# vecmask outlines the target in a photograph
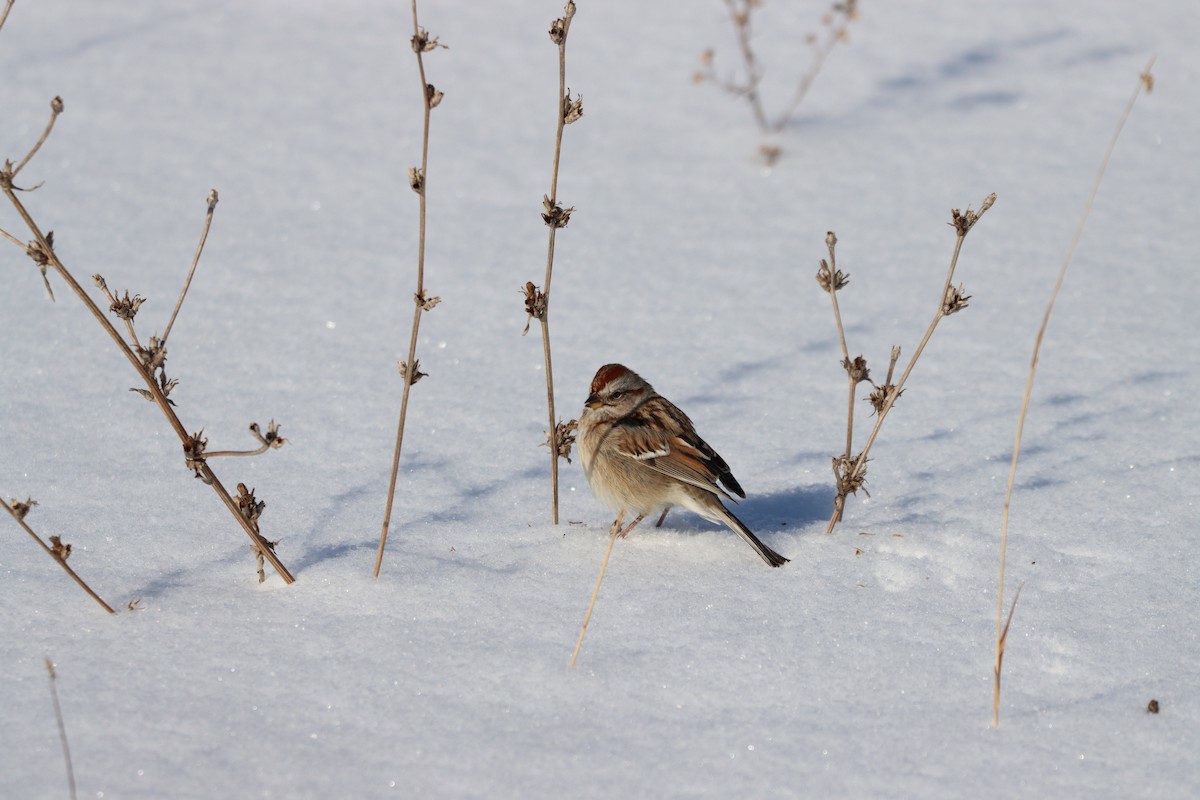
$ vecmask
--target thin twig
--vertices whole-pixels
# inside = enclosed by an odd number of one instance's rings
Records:
[[[161,339],[162,344],[165,345],[177,316],[179,312],[191,283],[204,247],[219,197],[216,188],[210,190],[207,199],[207,211],[200,239],[195,253],[184,285]]]
[[[8,17],[10,11],[15,1],[16,0],[7,0],[7,2],[1,14],[0,12],[0,29],[2,29]]]
[[[26,244],[4,230],[0,227],[0,235],[19,247],[23,250],[26,248]]]
[[[379,576],[388,536],[397,481],[411,387],[422,377],[416,357],[416,347],[422,314],[436,305],[440,298],[427,299],[424,284],[424,269],[426,242],[426,187],[431,110],[443,97],[432,85],[427,83],[422,54],[440,46],[436,39],[432,39],[419,27],[416,0],[412,0],[413,37],[412,44],[417,59],[424,116],[421,166],[418,171],[410,169],[410,185],[419,196],[419,227],[417,273],[417,289],[414,297],[415,305],[411,328],[407,360],[401,363],[401,371],[404,382],[383,523],[373,574]]]
[[[1041,348],[1056,301],[1068,268],[1085,227],[1103,178],[1121,133],[1143,88],[1148,93],[1153,89],[1153,76],[1151,72],[1157,56],[1150,58],[1144,70],[1139,76],[1137,84],[1120,117],[1108,144],[1089,193],[1079,222],[1061,266],[1037,333],[1018,421],[1003,507],[997,603],[995,677],[996,675],[994,725],[998,725],[999,679],[1003,648],[1001,622],[1003,611],[1004,587],[1009,515],[1011,502],[1024,427],[1028,411]]]
[[[997,652],[994,667],[993,725],[998,727],[999,719],[999,712],[1002,664],[1007,638],[1015,609],[1025,582],[1021,582],[1012,600],[1007,618],[1004,622],[1002,629],[998,628],[997,635]]]
[[[621,526],[625,512],[621,511],[611,525],[609,541],[588,607],[585,616],[578,639],[570,660],[569,667],[574,668],[598,595],[600,588],[615,541],[619,537],[624,538],[644,517],[639,515],[625,530]]]
[[[552,520],[557,525],[559,521],[559,483],[558,464],[561,452],[555,408],[554,387],[549,324],[549,307],[557,231],[559,227],[565,227],[573,209],[560,209],[557,199],[557,191],[563,134],[568,113],[573,109],[582,115],[582,102],[572,103],[567,91],[565,77],[565,55],[567,38],[576,8],[573,0],[568,0],[564,8],[564,16],[556,20],[551,29],[551,37],[558,47],[559,86],[558,91],[556,130],[550,192],[545,198],[543,218],[549,228],[545,276],[542,291],[543,304],[540,310],[540,316],[545,372],[549,427],[547,436],[551,462]]]
[[[50,103],[52,113],[42,134],[33,147],[11,172],[12,178],[15,178],[26,165],[39,150],[50,134],[58,117],[62,112],[64,108],[63,101],[61,97],[56,96]]]
[[[837,43],[846,39],[849,24],[857,18],[856,2],[843,3],[843,22],[839,27],[831,28],[829,36],[823,45],[816,48],[809,70],[802,76],[792,99],[776,119],[772,127],[772,131],[782,131],[801,105],[825,62]]]
[[[889,392],[878,411],[876,421],[861,452],[839,477],[838,496],[835,500],[835,506],[825,533],[830,533],[841,519],[846,495],[862,484],[869,452],[880,431],[887,414],[903,391],[906,381],[940,321],[966,305],[966,297],[953,288],[953,279],[958,259],[966,236],[970,229],[995,201],[997,195],[993,193],[984,200],[978,212],[968,211],[963,215],[955,208],[952,213],[957,236],[955,246],[934,316],[899,380]]]
[[[51,558],[55,560],[70,577],[98,604],[106,611],[111,614],[115,614],[114,609],[95,593],[91,588],[68,564],[65,557],[61,556],[55,549],[45,543],[41,538],[24,520],[24,515],[0,497],[0,504],[13,518],[17,523]]]
[[[47,260],[98,322],[148,387],[149,396],[158,406],[186,449],[192,439],[149,369],[142,362],[105,315],[57,256],[50,242],[16,195],[12,182],[12,173],[4,170],[0,175],[0,188],[26,224]],[[240,512],[236,503],[211,469],[201,459],[196,462],[196,475],[211,487],[251,540],[253,547],[261,553],[286,583],[294,583],[294,578],[272,550],[270,543],[255,530]]]
[[[49,657],[45,657],[45,666],[49,677],[50,691],[54,707],[61,745],[64,757],[69,789],[69,796],[74,800],[77,795],[72,763],[64,722],[56,686],[56,673],[53,663]]]
[[[740,53],[745,64],[747,76],[745,85],[738,88],[741,94],[746,97],[751,106],[753,114],[761,132],[765,133],[772,128],[766,119],[758,89],[762,78],[760,66],[750,41],[750,23],[753,4],[744,0],[740,10],[736,0],[725,0],[735,31]]]

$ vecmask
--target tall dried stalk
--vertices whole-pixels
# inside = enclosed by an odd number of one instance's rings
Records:
[[[53,536],[49,545],[25,522],[25,518],[33,506],[38,504],[32,500],[26,500],[24,503],[14,500],[11,505],[0,497],[0,504],[13,518],[17,523],[76,583],[98,604],[111,615],[117,613],[68,565],[67,560],[72,551],[71,545],[63,543],[58,536]]]
[[[54,250],[53,232],[43,232],[16,194],[25,190],[14,184],[14,180],[49,136],[55,121],[64,108],[61,98],[56,97],[51,103],[51,117],[45,131],[30,152],[14,167],[11,161],[5,161],[0,173],[0,189],[29,229],[34,238],[25,247],[26,252],[39,268],[44,278],[48,269],[52,269],[71,289],[130,363],[147,388],[134,390],[157,405],[182,443],[186,465],[198,478],[211,487],[251,540],[252,548],[271,564],[287,584],[295,579],[274,553],[273,544],[258,533],[257,524],[244,514],[244,503],[232,497],[206,462],[206,441],[202,431],[191,435],[180,420],[169,397],[177,382],[168,379],[164,370],[167,352],[162,340],[153,336],[144,348],[133,331],[133,320],[143,300],[139,296],[118,298],[109,292],[103,278],[96,274],[93,279],[110,301],[110,311],[124,322],[129,334],[127,341],[61,261]],[[215,193],[210,193],[210,205],[215,202]]]
[[[806,71],[802,73],[791,99],[776,116],[767,114],[760,88],[765,71],[753,47],[753,14],[763,6],[763,0],[724,0],[734,31],[742,64],[743,75],[739,78],[724,78],[717,75],[714,64],[714,52],[710,49],[704,52],[701,58],[701,69],[694,74],[693,79],[695,83],[711,83],[727,93],[746,99],[761,135],[778,134],[793,118],[804,100],[829,55],[837,44],[847,40],[849,24],[858,19],[857,0],[835,0],[820,20],[825,33],[823,39],[815,33],[807,36],[807,43],[812,49],[811,61]],[[779,146],[764,144],[759,150],[770,164],[782,153]]]
[[[622,524],[625,512],[622,510],[614,520],[610,530],[610,537],[601,566],[579,635],[569,663],[570,668],[574,668],[584,639],[615,542],[618,537],[624,538],[644,519],[644,515],[638,517],[623,529]]]
[[[1083,212],[1059,271],[1037,333],[1019,415],[1002,512],[1001,539],[997,602],[996,633],[996,648],[994,666],[993,725],[998,727],[999,719],[1000,685],[1002,662],[1007,632],[1012,614],[1010,610],[1008,622],[1002,625],[1004,604],[1004,584],[1010,507],[1023,433],[1041,349],[1051,316],[1068,268],[1085,227],[1104,175],[1113,154],[1118,139],[1138,97],[1144,89],[1148,95],[1153,89],[1153,77],[1151,70],[1157,57],[1152,57],[1139,77],[1137,84],[1120,117],[1106,149],[1084,207]],[[1017,602],[1014,596],[1013,609]]]
[[[76,796],[76,788],[72,762],[62,713],[56,686],[56,673],[53,663],[49,657],[45,657],[44,662],[49,677],[50,691],[53,704],[64,758],[69,790],[69,796],[74,800]]]
[[[565,127],[583,116],[582,96],[572,99],[565,83],[565,58],[567,38],[576,7],[573,0],[568,0],[564,9],[564,16],[553,21],[549,33],[551,40],[558,46],[559,84],[556,132],[550,191],[544,198],[542,218],[549,230],[545,275],[543,286],[539,289],[530,281],[524,286],[525,308],[530,320],[537,318],[541,324],[549,424],[546,443],[550,450],[553,524],[559,524],[559,487],[558,464],[560,458],[568,458],[574,439],[575,420],[565,423],[558,422],[555,409],[553,374],[548,316],[557,229],[566,227],[575,208],[564,208],[558,203],[557,190],[563,132]]]
[[[843,366],[849,378],[850,393],[845,453],[832,459],[837,493],[826,533],[831,533],[843,514],[846,498],[864,487],[869,453],[887,415],[902,392],[910,374],[941,320],[967,307],[970,297],[964,293],[962,287],[953,287],[954,274],[965,236],[997,199],[994,193],[985,198],[978,211],[953,209],[951,225],[955,228],[957,238],[936,311],[922,338],[897,383],[891,384],[893,371],[900,354],[899,347],[893,347],[887,380],[881,387],[870,381],[868,365],[862,356],[849,358],[836,292],[848,285],[848,276],[836,268],[835,251],[837,240],[833,232],[827,234],[826,242],[830,258],[822,261],[816,277],[820,286],[831,295],[835,317],[843,352]],[[870,398],[876,413],[876,421],[863,448],[856,456],[852,455],[854,413],[853,407],[857,384],[866,381],[875,387]]]
[[[404,382],[385,511],[373,573],[375,577],[379,577],[390,525],[411,387],[423,377],[416,355],[416,347],[422,314],[434,308],[441,301],[440,297],[429,298],[424,287],[424,269],[426,238],[426,188],[431,110],[439,105],[444,94],[426,81],[423,54],[445,46],[419,26],[416,0],[412,0],[413,35],[410,43],[416,56],[423,109],[423,134],[421,166],[408,169],[409,185],[417,193],[419,201],[419,226],[416,291],[414,295],[414,308],[407,359],[399,363],[399,371]]]

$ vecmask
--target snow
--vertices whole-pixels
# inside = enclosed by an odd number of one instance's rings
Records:
[[[149,297],[137,320],[143,335],[164,326],[198,238],[210,187],[222,196],[200,269],[171,337],[169,366],[183,422],[221,448],[254,446],[244,426],[279,419],[290,446],[257,458],[213,463],[225,482],[250,484],[267,503],[262,525],[298,581],[257,583],[245,537],[207,488],[190,477],[162,414],[127,391],[135,375],[60,280],[52,305],[27,257],[3,241],[0,494],[39,500],[29,524],[74,544],[71,563],[121,614],[107,617],[9,519],[0,520],[0,798],[62,797],[66,782],[43,658],[53,658],[80,797],[1192,797],[1200,792],[1200,711],[1196,551],[1200,474],[1195,264],[1200,10],[1173,2],[867,3],[779,143],[785,157],[766,169],[748,107],[689,77],[710,45],[724,71],[737,59],[723,4],[580,3],[568,42],[567,81],[586,113],[565,135],[559,198],[578,209],[558,241],[551,320],[560,415],[576,416],[596,367],[623,361],[684,409],[750,493],[736,513],[792,564],[770,571],[738,537],[685,513],[617,544],[576,669],[566,667],[607,541],[608,515],[591,496],[577,463],[563,466],[562,525],[550,524],[544,381],[536,326],[525,339],[520,285],[542,281],[546,232],[538,217],[552,158],[557,53],[546,35],[558,3],[424,1],[421,22],[451,48],[427,56],[428,77],[447,97],[434,113],[429,170],[428,288],[445,302],[424,318],[417,354],[430,377],[414,388],[390,544],[380,579],[370,576],[388,478],[414,281],[417,203],[404,174],[420,158],[420,105],[405,2],[17,3],[0,36],[1,156],[18,160],[40,132],[54,94],[67,104],[50,140],[20,178],[45,186],[23,198],[73,273]],[[967,239],[956,275],[974,299],[940,326],[873,451],[868,498],[853,498],[836,533],[823,534],[832,498],[829,459],[844,441],[844,378],[829,303],[813,278],[831,228],[850,284],[840,297],[851,347],[881,376],[891,344],[910,352],[928,323],[953,245],[949,208],[975,207],[993,190],[1000,198]],[[1117,118],[1150,54],[1158,53],[1155,92],[1140,99],[1120,140],[1049,328],[1026,432],[1012,514],[1006,594],[1025,582],[1005,656],[1000,728],[991,727],[991,679],[1001,503],[1025,374],[1045,302]],[[766,3],[756,34],[772,108],[788,94],[823,5]],[[0,228],[29,237],[5,203]]]

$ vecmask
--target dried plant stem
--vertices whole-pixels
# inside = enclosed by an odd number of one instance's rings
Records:
[[[207,211],[200,239],[182,290],[161,338],[162,344],[165,345],[177,316],[183,303],[199,262],[211,225],[218,198],[217,189],[210,189],[207,199]]]
[[[71,757],[60,703],[56,687],[56,673],[53,663],[48,656],[44,660],[49,679],[51,697],[53,702],[63,755],[64,757],[69,789],[69,796],[74,800],[76,796],[76,788]]]
[[[90,597],[106,611],[111,614],[115,614],[114,609],[95,593],[87,583],[70,567],[65,558],[61,557],[53,548],[46,544],[36,532],[24,521],[23,516],[6,501],[0,498],[0,504],[13,518],[22,529],[37,542],[40,547],[53,559],[57,562],[60,566]]]
[[[186,446],[192,439],[150,371],[143,363],[91,297],[61,262],[47,238],[17,196],[9,174],[0,174],[0,188],[26,224],[49,264],[76,295],[116,345],[146,385],[151,399],[155,402],[182,443]],[[275,554],[267,540],[257,533],[214,473],[202,459],[196,462],[197,475],[211,487],[251,540],[253,548],[261,553],[287,584],[295,579]]]
[[[419,27],[416,0],[412,0],[413,48],[416,54],[423,107],[423,133],[421,167],[410,182],[419,199],[419,226],[417,272],[417,285],[407,358],[401,369],[404,382],[383,523],[373,573],[375,577],[379,576],[388,537],[394,501],[411,387],[421,378],[416,358],[416,348],[421,318],[424,311],[433,306],[426,296],[424,285],[424,269],[426,242],[426,183],[431,112],[436,98],[440,103],[440,96],[427,81],[423,61],[423,52],[436,46],[436,40],[429,40]]]
[[[558,73],[559,77],[556,130],[550,191],[545,199],[546,221],[549,228],[545,275],[542,291],[544,303],[540,316],[545,373],[548,415],[548,440],[551,464],[552,520],[557,525],[559,521],[559,472],[560,444],[555,405],[552,356],[549,325],[549,311],[557,229],[566,225],[569,212],[564,215],[558,207],[557,192],[563,133],[567,122],[567,114],[571,106],[565,82],[566,44],[575,9],[574,2],[567,2],[564,17],[556,21],[552,34],[558,46]]]
[[[599,574],[588,606],[578,639],[570,660],[569,667],[574,668],[594,607],[608,562],[619,531],[619,525],[614,524],[612,529]]]
[[[0,29],[2,29],[7,19],[15,0],[7,0],[7,1],[3,10],[0,14]]]
[[[845,40],[850,22],[857,18],[855,9],[843,16],[841,25],[830,30],[829,36],[822,45],[815,49],[809,71],[802,76],[792,99],[776,120],[773,129],[780,132],[795,114],[805,98],[826,60],[838,42]]]
[[[611,526],[609,542],[607,546],[600,570],[585,616],[578,639],[570,660],[569,667],[574,668],[598,595],[600,588],[615,542],[618,537],[625,537],[644,517],[638,516],[629,526],[623,529],[621,526],[625,512],[623,510],[614,521]]]
[[[957,209],[952,210],[953,222],[957,235],[954,248],[935,314],[897,383],[885,385],[882,401],[877,409],[877,419],[859,456],[840,462],[835,459],[835,470],[838,485],[834,508],[825,533],[831,533],[842,518],[846,497],[863,485],[869,453],[887,415],[902,392],[908,378],[941,320],[966,306],[967,297],[953,287],[954,274],[965,237],[971,228],[996,200],[994,192],[984,200],[978,212],[968,211],[964,214]],[[835,269],[822,263],[822,270],[818,272],[820,282],[832,293],[844,285]],[[853,382],[856,376],[852,370],[861,370],[860,381],[867,379],[865,362],[850,363],[848,357],[844,364]],[[826,238],[832,256],[836,238],[831,232]],[[899,359],[898,348],[893,348],[893,359]],[[894,361],[889,370],[889,381],[894,367]]]
[[[59,115],[62,113],[64,106],[61,97],[56,96],[50,103],[52,112],[45,129],[40,137],[32,148],[11,172],[11,177],[15,178],[39,150],[49,136]]]
[[[994,667],[993,725],[998,727],[999,717],[1000,691],[1002,662],[1007,638],[1019,596],[1024,585],[1022,582],[1018,587],[1011,604],[1007,618],[1004,622],[1002,628],[997,629],[997,652]]]
[[[21,241],[4,230],[0,228],[0,235],[19,247],[23,250],[25,249],[25,243]]]
[[[1000,673],[1003,654],[1004,636],[1008,625],[1002,625],[1005,571],[1010,507],[1023,433],[1042,345],[1054,307],[1068,268],[1083,232],[1117,142],[1139,96],[1143,90],[1149,93],[1153,86],[1152,68],[1157,57],[1151,57],[1144,70],[1139,76],[1137,84],[1124,109],[1109,141],[1086,201],[1082,214],[1059,271],[1036,337],[1018,420],[1002,512],[1000,557],[997,601],[994,706],[993,724],[998,726],[999,714]]]
[[[761,69],[750,40],[750,22],[753,4],[747,0],[743,0],[741,9],[736,0],[725,0],[733,25],[739,48],[746,70],[746,81],[744,86],[740,87],[739,92],[744,95],[751,106],[755,120],[761,132],[766,133],[775,128],[768,122],[758,89],[762,76]]]

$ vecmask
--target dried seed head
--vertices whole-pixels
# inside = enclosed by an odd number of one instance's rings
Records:
[[[426,84],[426,96],[429,108],[436,108],[441,102],[444,96],[443,92],[439,91],[431,84]]]
[[[34,507],[38,505],[38,502],[30,498],[23,502],[17,501],[15,498],[11,500],[10,505],[18,520],[23,520],[31,510]]]
[[[60,96],[55,96],[52,100],[50,104],[53,114],[56,115],[61,114],[64,110],[64,102]]]
[[[862,355],[858,355],[852,360],[848,358],[844,358],[841,363],[850,378],[856,383],[868,381],[870,373],[865,359]]]
[[[423,28],[419,28],[417,33],[411,38],[411,45],[414,52],[418,54],[431,51],[437,48],[449,49],[445,45],[441,44],[436,37],[431,37],[428,31]]]
[[[114,298],[110,306],[110,312],[119,318],[127,322],[132,322],[136,316],[141,304],[146,300],[139,295],[135,295],[131,298],[128,291],[126,290],[123,298]]]
[[[424,193],[425,181],[424,171],[418,167],[409,167],[407,173],[411,189],[419,195]]]
[[[982,216],[996,201],[996,194],[992,193],[985,198],[978,212],[973,211],[968,208],[967,212],[962,212],[958,209],[952,209],[952,220],[950,224],[955,228],[958,235],[963,238]]]
[[[414,300],[416,304],[421,307],[423,311],[430,311],[441,302],[441,297],[428,298],[425,289],[418,293],[414,293]]]
[[[200,432],[190,435],[183,445],[186,466],[194,471],[195,477],[206,481],[202,469],[205,464],[204,453],[207,443],[207,439],[203,438],[203,428]]]
[[[832,458],[832,466],[835,477],[837,492],[840,497],[844,497],[850,494],[856,494],[859,489],[863,489],[865,495],[870,496],[865,489],[866,462],[856,469],[855,466],[858,462],[858,456],[848,457],[844,454]]]
[[[528,316],[525,327],[522,332],[523,336],[528,334],[530,325],[533,319],[544,320],[547,310],[548,297],[533,283],[528,281],[523,288],[525,300],[525,309]]]
[[[266,506],[265,501],[256,501],[254,489],[247,489],[244,483],[239,483],[237,487],[238,495],[236,499],[239,512],[252,526],[257,533],[258,527],[257,522]]]
[[[420,370],[419,359],[414,359],[411,371],[406,361],[402,360],[398,362],[398,368],[401,375],[410,385],[414,385],[428,375]]]
[[[578,98],[572,99],[569,88],[563,100],[563,109],[562,111],[564,124],[570,124],[580,119],[583,115],[583,102],[581,94]]]
[[[764,144],[759,146],[759,153],[762,157],[766,166],[773,166],[778,160],[783,152],[780,146],[768,144]]]
[[[213,187],[208,194],[206,200],[208,208],[208,212],[211,213],[215,208],[219,200],[219,196],[217,190]]]
[[[942,312],[944,316],[948,316],[968,307],[968,301],[972,297],[964,294],[963,287],[961,283],[957,288],[952,286],[948,287],[943,303]]]
[[[1154,86],[1154,76],[1149,70],[1140,75],[1141,80],[1147,94],[1152,93]],[[1156,703],[1156,701],[1151,701]]]
[[[287,440],[280,436],[278,432],[280,427],[273,419],[269,421],[266,433],[262,433],[258,423],[254,422],[250,424],[249,429],[256,438],[264,445],[272,449],[278,449],[286,444]]]
[[[1160,710],[1160,705],[1158,699],[1151,699],[1147,706],[1147,712],[1153,714],[1158,714]]]
[[[872,406],[876,415],[881,415],[885,406],[891,401],[893,405],[895,401],[903,392],[903,390],[898,390],[894,384],[888,383],[881,386],[877,386],[870,394],[868,399]]]
[[[135,350],[142,364],[151,372],[164,369],[168,351],[164,341],[155,336],[151,336],[146,347],[136,346]]]
[[[569,221],[571,214],[575,211],[575,207],[565,208],[550,200],[549,196],[544,196],[544,211],[542,217],[546,225],[555,228],[565,228]]]
[[[578,421],[573,419],[565,423],[560,421],[556,426],[553,437],[548,433],[546,440],[542,446],[548,446],[555,450],[559,458],[564,458],[571,464],[570,452],[576,440],[575,432],[578,426]]]
[[[827,261],[822,258],[816,277],[817,281],[823,290],[828,291],[836,291],[841,289],[848,285],[849,280],[848,275],[839,270],[833,270]]]
[[[550,37],[553,43],[561,47],[565,42],[570,22],[576,11],[576,7],[573,0],[568,0],[564,8],[564,17],[553,20],[549,33]]]
[[[63,543],[59,536],[50,536],[49,540],[51,544],[51,549],[53,556],[61,562],[65,563],[71,554],[72,550],[72,545]]]

